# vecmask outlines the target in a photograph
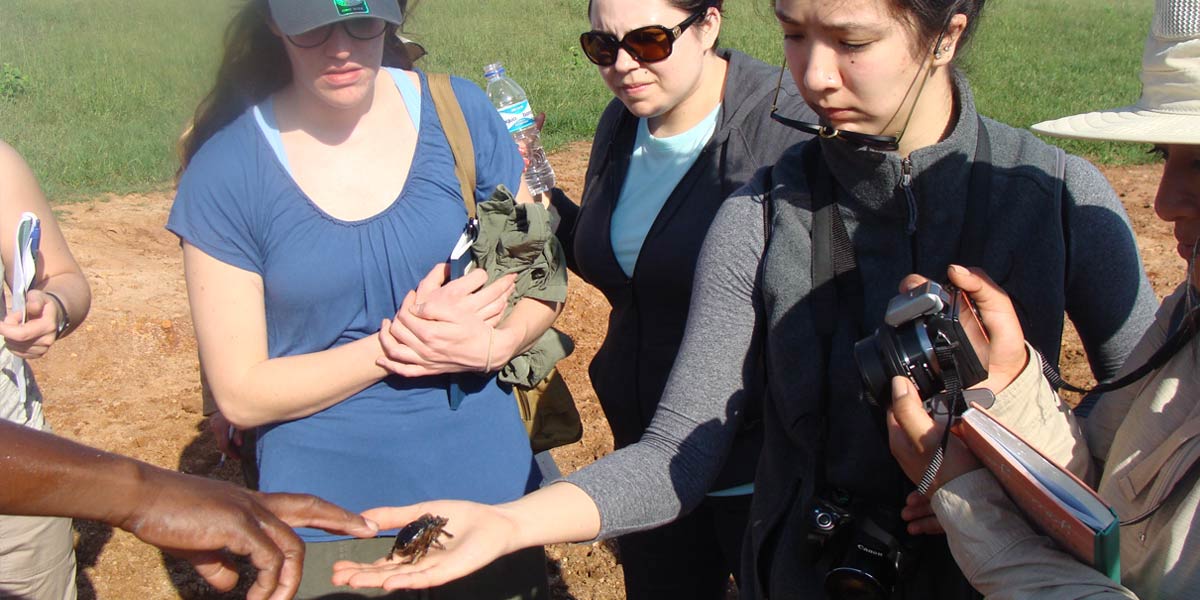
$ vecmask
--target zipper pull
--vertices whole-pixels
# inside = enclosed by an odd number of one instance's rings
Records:
[[[910,158],[906,157],[902,160],[902,172],[900,184],[905,196],[907,202],[909,219],[906,229],[907,234],[910,236],[914,235],[917,229],[918,217],[918,209],[916,199],[911,187],[912,183],[912,164]]]

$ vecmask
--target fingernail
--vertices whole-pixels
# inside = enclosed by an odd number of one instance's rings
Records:
[[[948,267],[950,271],[957,275],[964,275],[969,274],[969,271],[964,267],[956,264],[952,264]]]
[[[897,399],[904,398],[908,393],[908,388],[905,384],[904,377],[897,376],[892,378],[892,392],[893,398]]]

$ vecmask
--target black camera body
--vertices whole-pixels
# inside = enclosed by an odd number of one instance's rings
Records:
[[[856,342],[854,349],[855,358],[871,403],[884,409],[891,405],[891,378],[903,375],[913,381],[922,399],[929,399],[946,389],[946,375],[956,376],[961,390],[987,379],[988,338],[973,305],[964,292],[950,285],[943,286],[931,281],[893,298],[889,303],[883,325],[874,334]]]
[[[824,582],[826,595],[833,600],[885,600],[890,597],[894,584],[907,573],[913,555],[897,537],[881,526],[871,511],[857,515],[842,503],[816,497],[810,513],[809,541],[817,554],[825,556],[830,560]],[[891,525],[903,529],[903,523],[897,514]]]

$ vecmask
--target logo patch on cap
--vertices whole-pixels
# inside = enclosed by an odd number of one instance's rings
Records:
[[[333,0],[333,3],[337,9],[339,14],[343,16],[354,14],[369,14],[370,10],[366,0]]]

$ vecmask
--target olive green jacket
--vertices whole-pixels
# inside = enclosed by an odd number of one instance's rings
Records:
[[[517,273],[516,290],[509,302],[509,309],[521,298],[531,298],[552,303],[564,303],[567,296],[567,270],[564,263],[562,246],[552,232],[549,211],[540,203],[516,203],[511,193],[502,184],[487,201],[478,204],[476,208],[480,231],[472,249],[477,265],[487,270],[489,282],[509,273]],[[501,369],[498,376],[501,381],[530,388],[546,377],[555,364],[573,351],[573,342],[569,337],[552,328],[547,330],[531,349],[516,357]]]

